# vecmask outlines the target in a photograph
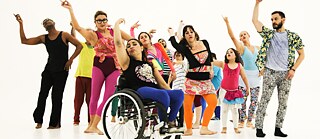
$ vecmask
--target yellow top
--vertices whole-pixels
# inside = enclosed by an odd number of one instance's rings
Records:
[[[95,54],[94,50],[92,46],[88,46],[87,44],[83,43],[81,43],[83,47],[79,55],[79,61],[77,69],[75,76],[76,77],[86,77],[91,78],[92,76],[93,61]]]

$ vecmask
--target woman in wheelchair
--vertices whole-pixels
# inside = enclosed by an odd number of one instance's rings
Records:
[[[169,127],[175,127],[175,120],[184,99],[184,94],[182,90],[172,90],[169,86],[164,80],[160,74],[158,70],[153,67],[152,64],[147,61],[146,52],[143,47],[142,43],[136,39],[132,39],[128,40],[127,44],[125,45],[122,39],[119,24],[124,23],[124,19],[120,18],[115,24],[114,29],[114,41],[116,48],[116,55],[122,71],[128,85],[131,89],[135,90],[142,99],[150,99],[162,104],[166,110],[170,107],[170,110],[168,118],[169,124],[168,122]],[[164,121],[163,120],[166,114],[161,111],[158,111],[160,121]]]

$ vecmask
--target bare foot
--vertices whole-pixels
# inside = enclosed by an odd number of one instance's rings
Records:
[[[192,127],[194,129],[199,129],[200,125],[200,123],[194,123]]]
[[[79,122],[74,122],[73,125],[75,126],[79,126]]]
[[[111,122],[115,123],[116,121],[116,120],[115,116],[112,116]]]
[[[37,123],[36,127],[34,128],[38,129],[42,128],[42,124],[41,123]]]
[[[246,125],[248,128],[255,128],[253,124],[249,121],[248,121]]]
[[[234,130],[236,134],[240,134],[241,132],[238,128],[234,128]]]
[[[187,129],[186,131],[185,129],[183,136],[191,136],[193,134],[192,129]]]
[[[200,135],[210,135],[217,134],[217,132],[209,130],[208,127],[201,127],[200,131]]]
[[[97,133],[99,135],[104,135],[104,133],[102,131],[95,127],[90,127],[83,132],[85,133]]]
[[[243,128],[244,126],[244,122],[240,122],[238,126],[239,128]]]
[[[225,127],[224,126],[221,132],[222,134],[226,134],[227,132],[227,128]]]

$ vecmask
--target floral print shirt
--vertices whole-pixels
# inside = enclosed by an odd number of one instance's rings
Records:
[[[258,32],[263,39],[262,43],[256,62],[259,72],[260,71],[264,69],[266,64],[267,52],[269,47],[271,43],[271,39],[273,36],[275,32],[275,30],[272,30],[264,26],[263,26],[261,32]],[[302,49],[304,46],[303,42],[302,44],[302,40],[297,34],[286,29],[285,31],[287,32],[288,36],[288,42],[289,48],[288,53],[289,51],[288,60],[289,64],[288,65],[288,69],[289,69],[294,65],[295,59],[295,51],[298,50]]]

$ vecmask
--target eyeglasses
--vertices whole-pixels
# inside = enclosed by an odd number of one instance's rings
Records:
[[[105,23],[109,22],[108,21],[108,19],[106,18],[104,19],[99,19],[95,20],[98,24]]]

